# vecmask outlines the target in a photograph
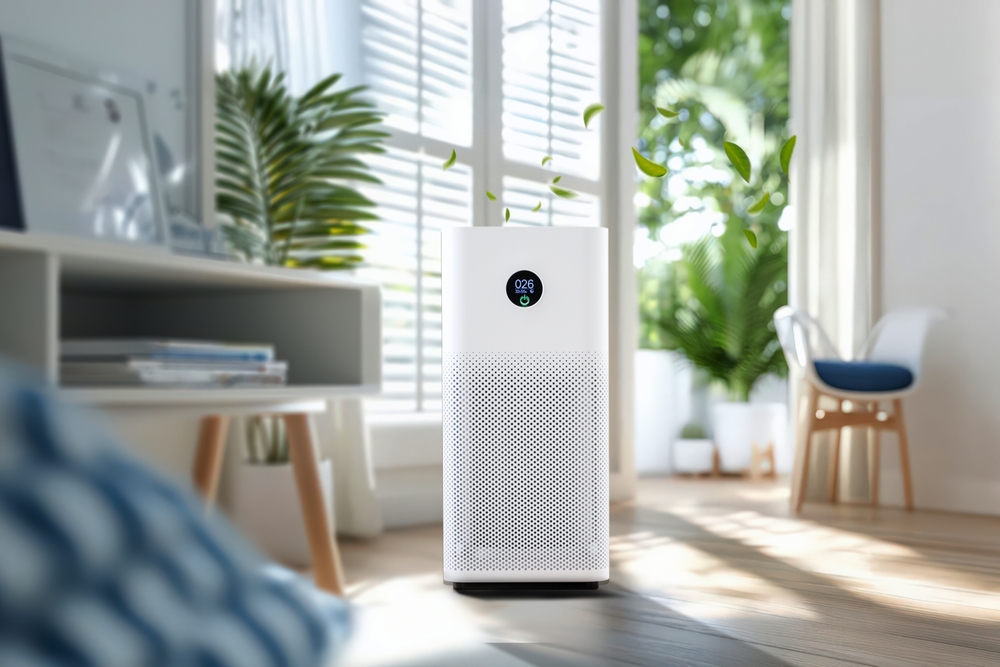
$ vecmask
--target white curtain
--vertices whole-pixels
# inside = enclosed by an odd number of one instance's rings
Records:
[[[790,180],[789,303],[817,317],[844,358],[851,358],[862,344],[879,312],[875,282],[878,253],[879,188],[878,177],[879,108],[878,35],[879,0],[793,0],[791,36],[791,126],[798,138]],[[841,449],[841,498],[864,498],[867,494],[867,439],[864,431],[845,432]],[[796,482],[802,465],[810,466],[808,497],[815,499],[824,496],[828,458],[826,434],[817,435],[812,462],[801,461],[801,443],[797,443]],[[792,405],[799,406],[798,378],[791,378]]]
[[[216,66],[220,71],[233,67],[243,67],[254,61],[260,64],[269,64],[276,70],[285,72],[292,94],[301,94],[333,71],[332,62],[333,49],[327,48],[330,24],[327,19],[327,2],[323,0],[216,0]]]

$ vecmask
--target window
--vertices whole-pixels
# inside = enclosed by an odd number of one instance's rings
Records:
[[[367,188],[365,193],[380,203],[380,220],[372,225],[375,235],[369,239],[368,267],[359,274],[383,284],[383,395],[366,403],[368,411],[399,413],[437,412],[441,404],[440,230],[448,226],[501,224],[505,206],[511,210],[511,225],[600,225],[601,178],[599,117],[585,130],[580,114],[588,104],[601,100],[600,56],[600,0],[509,0],[474,3],[470,0],[361,0],[360,35],[364,78],[392,131],[389,153],[368,160],[384,185]],[[563,175],[560,184],[581,194],[575,200],[560,199],[548,189],[555,175]],[[440,166],[454,148],[459,156],[456,166],[446,172]],[[487,188],[498,195],[498,202],[486,201]],[[546,154],[554,159],[547,167],[540,164]]]

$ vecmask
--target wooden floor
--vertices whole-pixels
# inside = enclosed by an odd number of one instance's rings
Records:
[[[508,597],[478,598],[457,594],[441,583],[441,528],[437,526],[391,532],[372,542],[342,542],[349,597],[357,606],[356,633],[343,663],[347,665],[523,666],[604,665],[875,665],[882,667],[901,665],[1000,665],[1000,519],[860,507],[807,505],[801,517],[789,516],[787,487],[784,483],[658,479],[641,481],[637,501],[612,508],[612,582],[593,594],[565,597]]]

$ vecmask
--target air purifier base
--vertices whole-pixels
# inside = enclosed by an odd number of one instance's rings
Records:
[[[601,582],[595,581],[591,582],[456,582],[452,584],[455,591],[465,593],[507,593],[530,592],[563,592],[597,590]]]

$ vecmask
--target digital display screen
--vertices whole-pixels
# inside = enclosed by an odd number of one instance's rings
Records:
[[[528,307],[534,305],[542,296],[542,282],[536,274],[527,270],[522,270],[514,273],[507,281],[506,292],[509,299],[513,304],[519,307]]]

